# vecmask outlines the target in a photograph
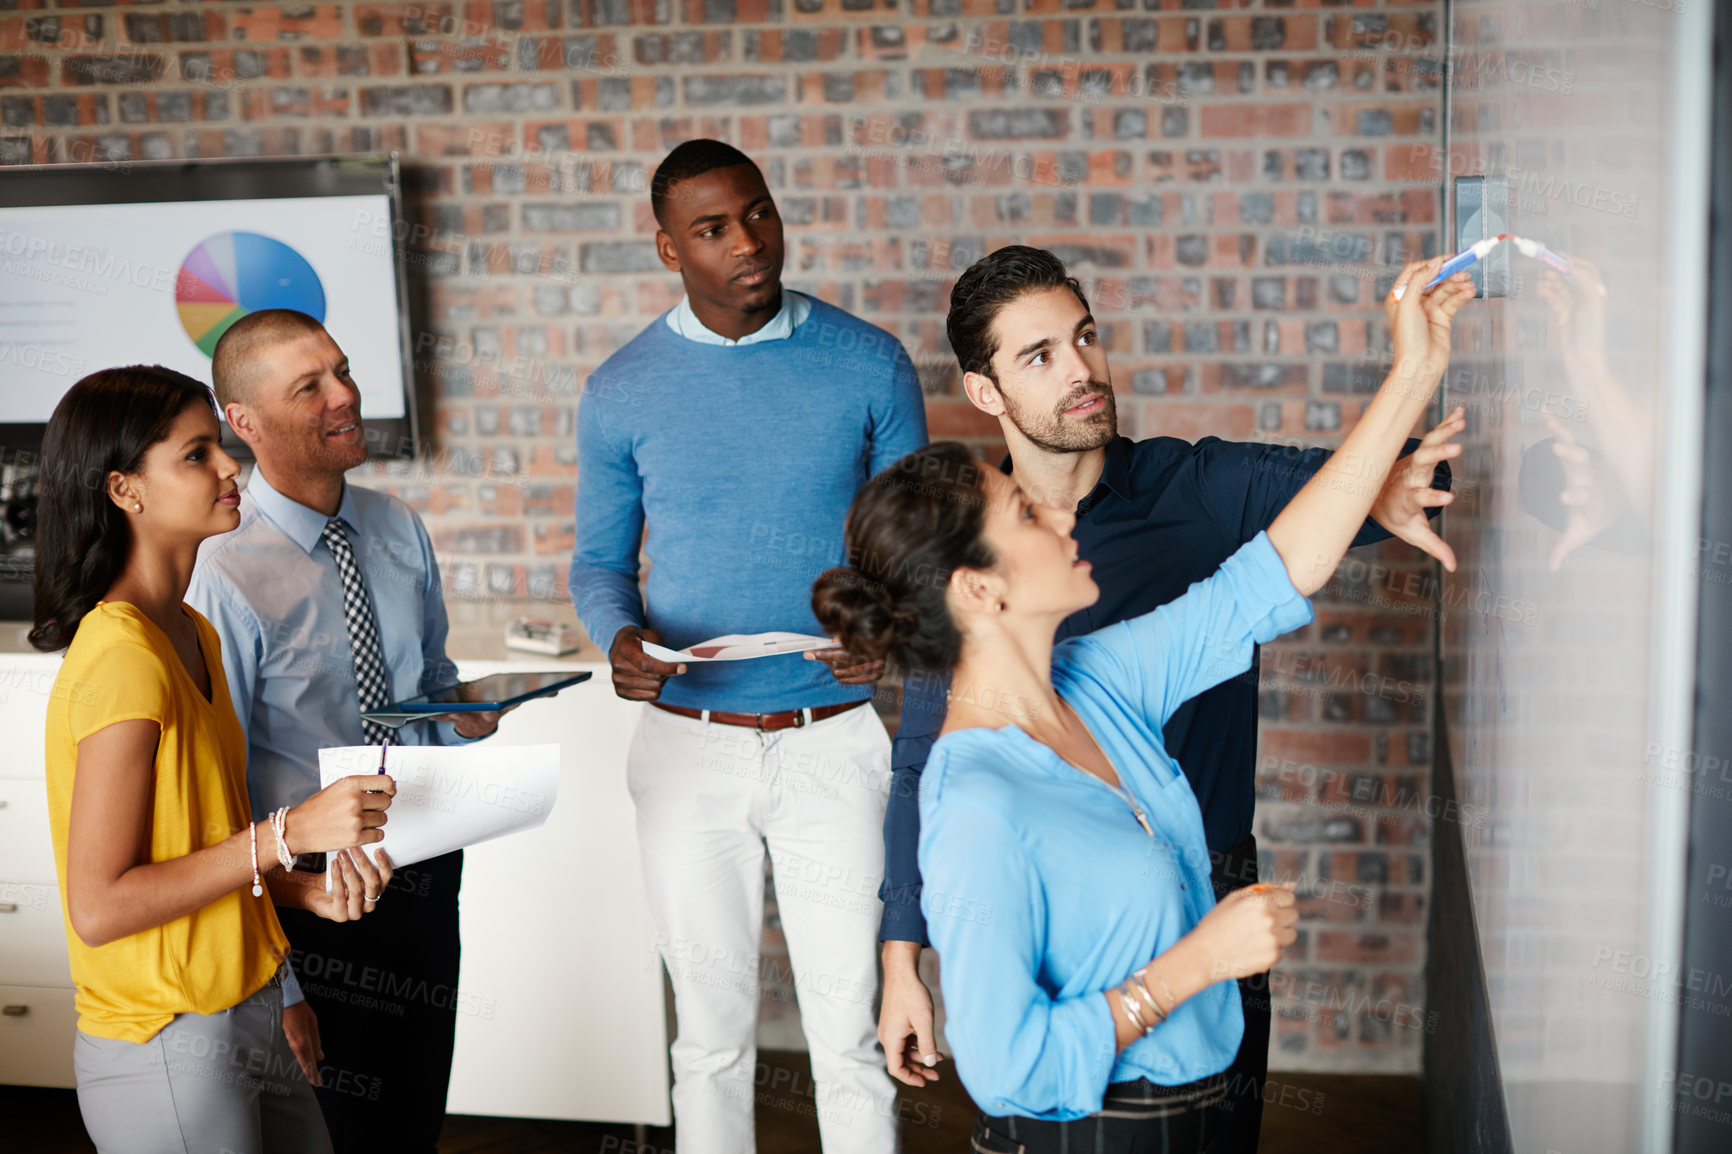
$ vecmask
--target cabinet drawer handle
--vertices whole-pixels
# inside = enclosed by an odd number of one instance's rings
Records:
[[[11,902],[0,902],[0,913],[10,913],[17,912],[18,908],[18,904]]]
[[[27,1015],[30,1006],[22,1004],[9,1004],[0,1008],[0,1014],[9,1017],[21,1017]]]

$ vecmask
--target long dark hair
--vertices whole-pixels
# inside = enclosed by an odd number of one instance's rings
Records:
[[[171,424],[187,407],[198,402],[216,410],[210,388],[181,373],[155,364],[102,369],[79,380],[59,401],[46,428],[39,464],[37,544],[34,579],[34,625],[28,641],[40,651],[57,651],[69,645],[81,621],[121,575],[131,550],[131,533],[124,514],[107,495],[107,479],[110,472],[137,473],[149,447],[165,439]]]
[[[961,636],[950,615],[945,595],[951,574],[956,568],[989,569],[996,561],[983,536],[986,504],[981,465],[960,442],[938,442],[906,456],[868,481],[852,501],[846,520],[845,540],[849,565],[824,571],[813,584],[812,608],[820,624],[850,652],[885,659],[905,668],[935,672],[951,670],[960,656]]]

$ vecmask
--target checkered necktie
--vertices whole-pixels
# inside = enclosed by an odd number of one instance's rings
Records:
[[[372,605],[341,518],[333,518],[328,521],[321,538],[334,556],[342,583],[345,620],[351,644],[360,711],[374,709],[389,703],[390,697],[383,655]],[[362,718],[362,733],[367,744],[396,743],[395,731]]]

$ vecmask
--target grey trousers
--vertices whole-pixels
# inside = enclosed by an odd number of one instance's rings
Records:
[[[282,1029],[281,970],[263,988],[235,1006],[211,1015],[179,1014],[150,1041],[138,1043],[93,1037],[80,1031],[75,1041],[74,1060],[79,1106],[86,1129],[101,1154],[331,1154],[332,1146],[315,1096],[293,1056]]]

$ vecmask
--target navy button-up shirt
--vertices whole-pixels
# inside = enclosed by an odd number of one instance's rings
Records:
[[[1194,583],[1213,575],[1231,555],[1262,532],[1331,454],[1327,449],[1300,450],[1289,445],[1224,442],[1211,436],[1194,443],[1162,436],[1136,443],[1120,436],[1108,444],[1101,479],[1077,507],[1073,534],[1101,592],[1098,601],[1062,622],[1056,641],[1140,616],[1176,599]],[[1249,671],[1182,703],[1163,728],[1164,748],[1179,762],[1200,803],[1209,850],[1217,855],[1241,843],[1252,832],[1259,662],[1254,653]],[[926,942],[918,862],[920,774],[944,717],[949,674],[909,674],[905,680],[900,726],[893,744],[893,783],[885,818],[886,874],[879,891],[884,903],[880,940]],[[1370,519],[1354,540],[1356,547],[1386,539],[1391,535]],[[1450,476],[1446,462],[1438,466],[1432,487],[1447,490]],[[1409,439],[1404,456],[1419,446]]]

